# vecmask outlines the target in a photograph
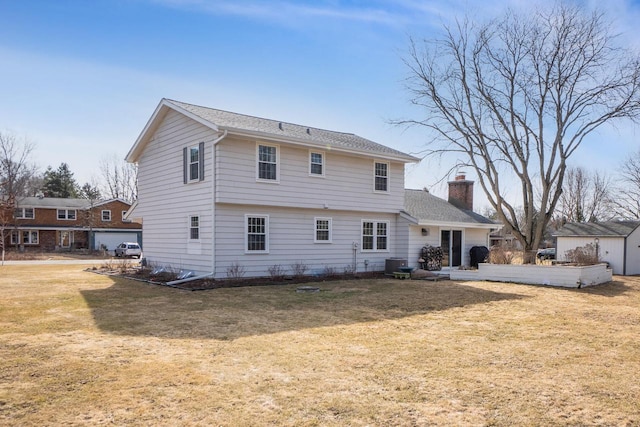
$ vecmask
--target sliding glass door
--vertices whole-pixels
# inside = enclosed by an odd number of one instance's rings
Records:
[[[443,256],[442,267],[456,267],[462,264],[462,230],[441,230],[441,245],[443,252]]]

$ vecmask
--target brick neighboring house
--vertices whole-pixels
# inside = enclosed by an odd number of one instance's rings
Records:
[[[6,232],[8,248],[23,245],[25,250],[45,251],[83,249],[99,249],[103,246],[112,251],[116,245],[124,241],[133,241],[142,242],[142,224],[123,219],[131,204],[119,199],[114,199],[103,201],[95,201],[92,208],[90,201],[85,199],[29,197],[20,200],[15,211],[14,222]]]

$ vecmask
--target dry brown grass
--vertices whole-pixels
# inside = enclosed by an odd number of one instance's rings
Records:
[[[295,293],[295,285],[220,289],[202,292],[183,291],[83,272],[79,266],[4,266],[0,272],[0,424],[12,426],[39,425],[319,425],[639,425],[640,307],[640,278],[616,278],[615,282],[595,288],[572,290],[482,282],[466,283],[386,280],[322,283],[320,294]]]

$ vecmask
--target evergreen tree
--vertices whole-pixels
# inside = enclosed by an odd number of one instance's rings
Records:
[[[74,174],[70,170],[68,164],[64,163],[61,163],[57,170],[53,170],[51,166],[48,166],[44,174],[44,183],[42,189],[46,197],[71,198],[77,198],[79,194],[79,188],[73,176]]]

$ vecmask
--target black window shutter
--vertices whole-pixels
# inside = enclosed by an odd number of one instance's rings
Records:
[[[188,163],[188,149],[186,146],[183,150],[183,179],[184,184],[188,184],[188,174],[189,170]]]
[[[203,181],[204,179],[204,169],[205,171],[204,164],[204,142],[200,142],[199,145],[199,181]]]

